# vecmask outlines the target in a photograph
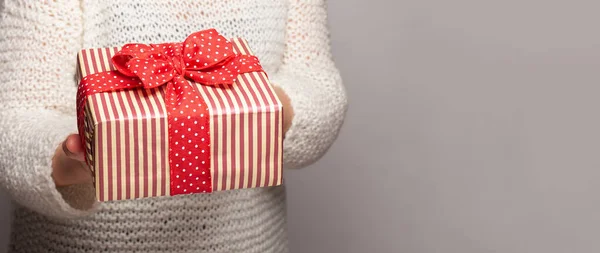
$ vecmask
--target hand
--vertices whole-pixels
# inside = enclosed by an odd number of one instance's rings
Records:
[[[52,177],[57,187],[79,184],[92,183],[92,175],[91,171],[85,162],[84,155],[84,148],[80,142],[78,134],[72,134],[67,137],[63,143],[56,148],[55,153],[52,159]]]
[[[285,135],[291,126],[294,115],[294,113],[289,96],[278,86],[273,86],[273,88],[276,94],[280,100],[283,106],[283,135],[285,138]]]

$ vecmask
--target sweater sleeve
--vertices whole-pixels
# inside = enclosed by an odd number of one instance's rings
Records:
[[[82,216],[96,208],[92,186],[73,186],[57,189],[51,177],[51,163],[55,148],[71,133],[76,133],[75,101],[76,87],[74,76],[76,65],[76,52],[81,46],[81,12],[79,2],[75,0],[66,1],[4,1],[4,6],[0,10],[0,30],[4,33],[0,40],[0,97],[2,109],[0,113],[0,178],[0,184],[16,203],[27,208],[48,216],[66,218]]]
[[[294,112],[294,116],[291,127],[286,134],[286,138],[284,142],[284,167],[291,169],[299,169],[315,163],[326,153],[337,137],[344,120],[347,108],[347,99],[339,71],[336,67],[331,55],[329,33],[327,25],[327,13],[325,0],[289,0],[290,4],[287,24],[286,47],[282,66],[270,78],[273,85],[281,87],[290,98]]]

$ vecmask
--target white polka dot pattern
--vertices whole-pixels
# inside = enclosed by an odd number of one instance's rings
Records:
[[[205,103],[197,96],[197,92],[194,87],[186,79],[181,76],[177,76],[173,85],[168,85],[167,90],[170,90],[165,102],[169,105],[167,110],[169,126],[169,162],[171,166],[170,170],[171,174],[170,179],[171,195],[212,192],[212,184],[205,182],[211,182],[210,163],[210,152],[200,152],[203,150],[208,150],[210,144],[207,140],[209,136],[209,124],[208,109]]]

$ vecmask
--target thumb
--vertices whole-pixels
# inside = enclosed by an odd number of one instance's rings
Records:
[[[74,159],[80,161],[85,161],[84,154],[84,149],[80,141],[79,135],[77,134],[70,134],[65,140],[62,144],[62,149],[66,156],[72,159]]]

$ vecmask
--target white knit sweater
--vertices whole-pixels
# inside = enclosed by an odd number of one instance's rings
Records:
[[[343,121],[347,105],[346,96],[339,74],[331,58],[324,0],[161,0],[153,1],[131,0],[89,1],[67,0],[23,1],[0,1],[0,185],[9,193],[16,203],[10,252],[286,252],[285,187],[276,187],[104,203],[95,203],[92,185],[80,185],[56,189],[50,176],[51,157],[56,147],[70,133],[76,132],[75,93],[76,53],[80,48],[116,46],[131,42],[153,43],[182,41],[190,33],[208,28],[215,28],[227,37],[239,36],[246,38],[274,83],[282,87],[291,99],[296,116],[284,142],[284,165],[286,169],[304,167],[318,160],[327,150],[335,139]]]

